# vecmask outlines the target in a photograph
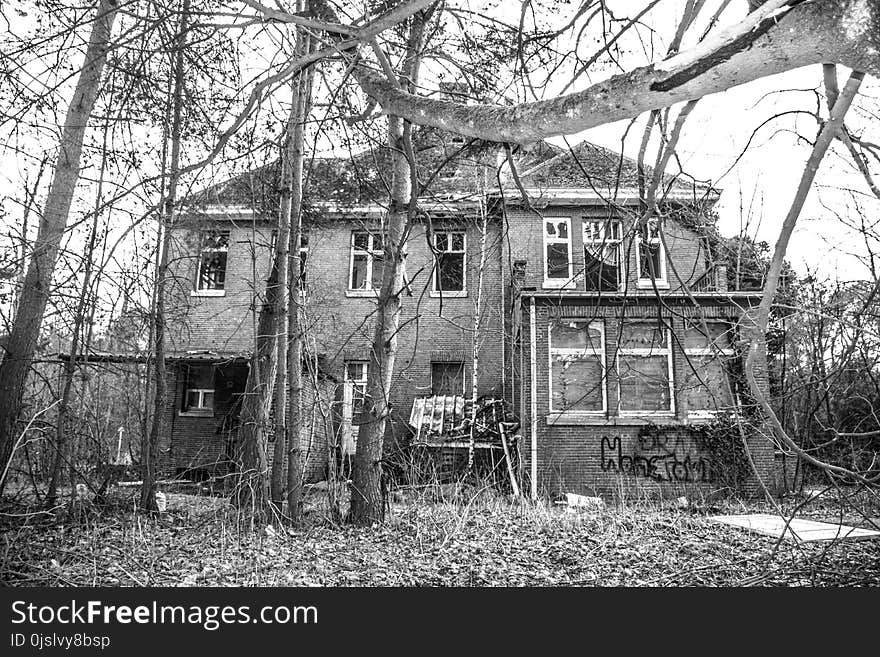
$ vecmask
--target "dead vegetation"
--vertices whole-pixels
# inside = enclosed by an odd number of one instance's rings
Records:
[[[77,513],[58,516],[7,503],[0,516],[3,534],[0,579],[6,586],[236,586],[558,586],[562,585],[607,586],[839,586],[880,585],[880,543],[873,541],[794,545],[710,522],[707,513],[747,511],[741,503],[728,502],[679,508],[673,503],[642,500],[613,504],[599,510],[572,510],[553,504],[512,503],[488,491],[462,495],[455,501],[443,501],[440,490],[397,495],[385,524],[371,527],[334,526],[319,503],[324,493],[314,493],[306,504],[306,528],[289,532],[277,524],[258,532],[239,528],[235,512],[224,499],[170,493],[167,512],[156,517],[135,513],[136,500],[118,496],[112,506],[86,506]],[[810,506],[809,517],[858,523],[858,517],[841,516],[834,500]],[[766,510],[752,503],[748,511]]]

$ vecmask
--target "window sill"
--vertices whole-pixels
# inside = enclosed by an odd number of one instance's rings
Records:
[[[379,289],[347,289],[346,292],[346,297],[363,298],[374,298],[379,296]]]
[[[577,288],[577,283],[570,279],[561,280],[545,279],[542,285],[543,289],[559,289],[572,290]]]
[[[548,425],[571,426],[641,426],[653,424],[660,425],[678,425],[686,423],[673,414],[659,415],[644,414],[629,416],[624,415],[618,416],[607,416],[606,414],[570,413],[551,412],[545,415],[545,419]]]
[[[214,413],[213,410],[189,410],[185,411],[178,411],[179,416],[184,417],[214,417]]]
[[[432,291],[429,293],[431,298],[466,298],[468,294],[467,290],[462,290],[460,291],[450,291],[448,292]]]
[[[649,279],[639,279],[636,286],[640,289],[646,289],[653,290],[654,286],[658,289],[668,290],[670,286],[667,281],[655,281],[654,283]]]
[[[205,289],[203,290],[194,290],[190,291],[190,297],[222,297],[226,295],[226,290],[214,289]]]

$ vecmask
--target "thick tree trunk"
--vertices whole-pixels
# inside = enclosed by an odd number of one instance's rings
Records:
[[[82,148],[88,122],[98,93],[117,9],[117,0],[100,0],[96,13],[84,62],[65,121],[55,170],[40,222],[38,233],[22,288],[12,330],[0,368],[0,472],[6,472],[6,464],[11,459],[16,438],[16,423],[21,410],[23,390],[32,361],[49,292],[61,238],[67,226],[69,210],[79,176]]]
[[[302,521],[303,501],[303,468],[301,442],[302,437],[303,335],[300,319],[301,313],[301,257],[304,139],[305,121],[310,111],[313,73],[311,68],[299,75],[297,90],[297,120],[294,126],[291,159],[293,177],[291,193],[291,208],[292,230],[290,234],[290,284],[288,290],[289,321],[288,330],[289,338],[287,357],[290,392],[288,412],[287,443],[287,492],[288,516],[292,524],[298,524]],[[311,49],[311,41],[304,29],[298,31],[303,41],[302,53],[306,54]]]
[[[397,350],[397,337],[401,307],[410,220],[414,213],[413,182],[412,176],[415,163],[407,159],[413,155],[409,135],[410,126],[399,117],[389,115],[388,144],[391,155],[390,205],[385,226],[383,279],[377,306],[376,320],[368,368],[366,395],[353,465],[349,522],[365,525],[383,521],[385,510],[382,467],[384,439],[387,419],[391,411],[390,396]],[[413,17],[409,33],[406,52],[398,84],[414,87],[418,79],[420,56],[425,28],[434,11],[430,9]]]
[[[382,459],[386,422],[390,409],[389,399],[397,350],[397,336],[401,306],[400,296],[403,290],[403,274],[407,248],[409,198],[411,190],[409,165],[404,154],[404,127],[402,118],[391,116],[388,132],[392,163],[391,201],[386,226],[383,280],[378,302],[374,335],[369,361],[365,402],[352,471],[350,521],[355,524],[368,525],[384,520],[384,499],[382,487]]]
[[[171,245],[171,231],[175,218],[177,189],[180,175],[180,150],[184,85],[184,68],[190,0],[183,0],[181,16],[175,47],[174,74],[174,85],[172,101],[171,146],[168,187],[163,206],[162,222],[160,232],[160,257],[156,280],[154,342],[155,365],[154,370],[155,398],[152,424],[148,435],[143,435],[141,454],[142,478],[140,506],[143,511],[156,511],[155,497],[157,486],[157,460],[160,441],[167,431],[168,394],[165,339],[166,322],[165,311],[166,283],[168,276],[169,252]]]

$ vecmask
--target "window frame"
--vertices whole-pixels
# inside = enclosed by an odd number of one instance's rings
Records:
[[[226,276],[228,271],[229,257],[229,246],[231,242],[231,230],[227,229],[202,231],[200,235],[200,245],[196,266],[195,277],[190,295],[200,297],[217,297],[226,295]],[[223,271],[223,288],[201,288],[202,276],[204,261],[204,255],[208,253],[226,253],[226,262]],[[208,247],[203,245],[207,238],[212,236],[221,237],[225,237],[225,246],[217,247]]]
[[[659,250],[660,276],[654,278],[646,277],[642,277],[642,245],[644,238],[642,229],[637,230],[635,236],[635,245],[637,285],[640,288],[646,288],[651,289],[655,286],[658,288],[669,288],[668,277],[667,254],[664,241],[661,237],[660,232],[659,222],[654,232],[649,225],[646,228],[649,243],[656,240]],[[653,237],[654,233],[657,237]]]
[[[543,287],[548,288],[561,289],[574,287],[572,247],[571,217],[565,216],[552,216],[550,217],[542,217],[542,228],[543,240],[542,244],[543,280]],[[565,244],[567,248],[568,270],[566,278],[549,278],[548,244]],[[557,223],[562,222],[566,223],[568,238],[552,237],[548,235],[547,224],[549,222]]]
[[[728,362],[737,355],[732,345],[732,340],[728,340],[730,347],[719,347],[709,334],[707,338],[707,346],[698,348],[688,347],[685,341],[682,342],[682,349],[685,359],[685,367],[693,369],[689,359],[693,357],[701,358],[710,357],[717,359],[724,375],[728,378],[728,384],[730,386]],[[688,407],[686,412],[688,419],[712,419],[722,412],[718,409],[703,409],[693,410]],[[706,325],[719,324],[725,327],[724,335],[730,335],[732,328],[728,322],[705,320]],[[686,340],[686,332],[689,325],[701,329],[698,323],[685,321],[682,337]],[[731,385],[730,393],[733,398],[733,390]]]
[[[620,292],[624,282],[622,251],[623,235],[623,226],[620,218],[596,219],[584,217],[582,221],[582,244],[584,252],[584,288],[586,292],[603,293],[609,293]],[[587,262],[586,258],[587,250],[590,245],[602,250],[612,247],[616,253],[617,287],[613,290],[603,290],[587,289]],[[599,239],[595,238],[592,231],[593,226],[598,226]],[[609,227],[612,235],[608,237]],[[590,235],[588,240],[588,227],[590,231]]]
[[[441,229],[433,232],[433,248],[432,252],[433,262],[432,280],[431,289],[429,293],[431,297],[440,298],[463,298],[468,296],[467,281],[467,249],[468,243],[466,230],[461,229]],[[462,254],[462,290],[443,291],[439,289],[440,264],[438,253]],[[445,234],[447,238],[447,249],[443,251],[438,251],[437,244],[437,234]],[[452,249],[451,235],[461,235],[463,239],[462,249]]]
[[[608,376],[605,323],[604,319],[591,319],[563,317],[551,321],[547,329],[548,361],[548,409],[551,414],[586,416],[595,417],[602,417],[608,414]],[[600,334],[601,353],[599,357],[601,369],[602,410],[583,410],[555,409],[553,403],[553,359],[555,355],[566,355],[573,356],[582,355],[585,351],[579,349],[553,348],[552,339],[553,325],[566,322],[577,322],[586,324],[588,331],[594,324],[599,328]],[[597,356],[594,352],[593,357]]]
[[[666,347],[662,349],[654,348],[625,348],[618,344],[615,355],[615,367],[617,375],[617,411],[619,416],[628,418],[641,417],[675,417],[677,406],[676,402],[672,342],[672,327],[665,321],[662,329],[665,333],[666,339]],[[653,357],[665,355],[667,360],[667,370],[670,406],[669,410],[623,410],[622,405],[622,400],[620,356]],[[648,325],[656,328],[655,322],[650,319],[630,321],[629,325],[638,324]],[[628,322],[621,322],[619,335],[622,343],[623,328]]]
[[[360,426],[354,422],[355,418],[354,408],[355,390],[362,389],[362,397],[366,400],[366,389],[368,381],[368,371],[369,361],[363,360],[344,360],[343,383],[343,402],[342,417],[343,431],[342,442],[343,452],[347,454],[353,454],[356,447]],[[349,376],[349,368],[353,365],[358,366],[360,375],[356,380]],[[348,424],[348,436],[345,435],[345,424]]]
[[[349,260],[348,279],[346,285],[346,295],[353,297],[361,296],[370,297],[379,295],[381,289],[372,286],[373,270],[377,252],[384,258],[384,244],[385,236],[382,231],[378,235],[382,240],[383,248],[378,250],[375,247],[375,238],[378,234],[368,229],[356,229],[351,231],[349,247]],[[355,255],[365,255],[367,259],[367,269],[365,275],[365,282],[369,287],[351,288],[354,268]],[[366,250],[355,247],[355,239],[356,235],[367,235],[368,245]]]
[[[199,363],[193,364],[187,363],[185,373],[183,392],[182,404],[178,414],[184,416],[213,417],[215,412],[216,404],[216,365]],[[195,367],[199,367],[210,368],[211,374],[211,379],[215,384],[213,388],[199,388],[189,387],[192,380],[190,369]],[[200,406],[189,406],[190,393],[197,393]],[[212,396],[212,404],[210,407],[204,406],[204,401],[205,397],[209,392]]]

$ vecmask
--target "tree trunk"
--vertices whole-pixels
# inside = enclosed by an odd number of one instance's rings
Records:
[[[169,252],[171,245],[171,229],[175,220],[176,198],[180,174],[180,149],[184,87],[184,68],[190,0],[183,0],[175,50],[171,130],[171,146],[168,189],[165,198],[160,229],[160,255],[156,281],[154,340],[155,358],[154,376],[155,392],[153,419],[149,434],[142,435],[141,463],[142,467],[142,481],[139,507],[144,511],[156,511],[155,497],[157,486],[157,460],[160,439],[167,433],[168,393],[165,342],[166,319],[165,312],[166,281],[168,276]]]
[[[117,0],[100,0],[97,10],[84,62],[65,121],[61,139],[60,150],[19,300],[12,330],[0,368],[0,471],[7,472],[6,465],[11,458],[16,437],[16,423],[21,411],[23,390],[35,351],[62,236],[66,229],[69,211],[79,175],[83,142],[91,112],[100,89],[100,83],[117,9]],[[5,482],[5,477],[0,483],[0,490]]]
[[[397,350],[397,338],[401,305],[400,296],[404,288],[403,276],[411,218],[414,213],[413,176],[412,148],[409,141],[410,125],[392,114],[389,118],[388,141],[391,158],[390,204],[383,243],[384,247],[383,281],[377,304],[376,321],[368,368],[366,394],[352,471],[350,523],[365,525],[383,521],[385,511],[382,468],[383,446],[387,418],[391,411],[390,396]],[[430,9],[413,16],[400,78],[397,84],[412,87],[417,83],[424,29],[434,10]]]
[[[298,75],[296,104],[297,119],[293,127],[293,134],[291,158],[292,169],[291,214],[293,229],[290,234],[290,284],[288,289],[289,315],[287,355],[288,375],[290,386],[287,435],[287,494],[288,516],[292,524],[299,524],[302,519],[303,493],[303,468],[301,442],[302,431],[303,347],[303,336],[300,324],[301,306],[300,290],[301,284],[302,203],[303,187],[304,128],[310,110],[313,72],[309,69]],[[311,48],[311,40],[303,28],[298,31],[302,40],[301,53],[306,54]]]

